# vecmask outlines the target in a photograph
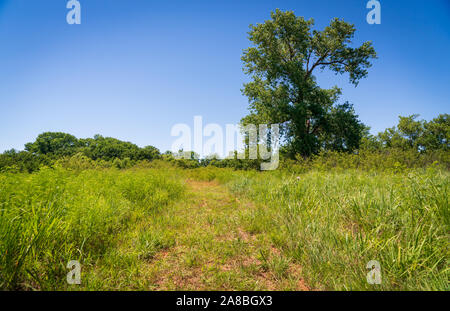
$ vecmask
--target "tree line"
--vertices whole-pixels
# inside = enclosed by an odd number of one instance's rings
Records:
[[[127,168],[141,162],[149,162],[156,160],[171,162],[178,166],[185,168],[192,168],[204,166],[231,167],[238,169],[258,169],[261,160],[248,160],[238,159],[236,151],[235,158],[220,159],[213,156],[201,159],[192,152],[189,159],[182,159],[170,151],[162,153],[156,147],[148,146],[142,148],[132,143],[113,138],[96,135],[92,138],[79,139],[69,133],[55,132],[46,132],[39,135],[34,142],[26,143],[23,152],[12,149],[0,154],[0,171],[34,172],[43,166],[52,166],[59,160],[80,157],[84,158],[106,167]],[[418,115],[400,117],[397,125],[375,135],[369,134],[369,127],[364,127],[358,145],[358,149],[342,150],[332,145],[325,145],[316,153],[311,155],[309,159],[328,152],[357,155],[362,152],[377,154],[382,156],[395,150],[409,152],[409,155],[414,154],[418,157],[439,154],[438,158],[444,165],[449,166],[450,136],[450,123],[449,114],[441,114],[429,121],[423,120],[417,120]],[[280,156],[282,161],[291,158],[290,150],[281,149]],[[299,153],[296,159],[301,161],[306,159]]]
[[[129,161],[140,161],[144,160],[151,161],[161,157],[161,153],[156,147],[148,146],[141,148],[131,142],[127,142],[114,138],[97,135],[93,138],[79,139],[72,135],[67,133],[57,132],[46,132],[39,135],[34,142],[25,144],[25,150],[19,151],[13,149],[5,152],[0,155],[0,170],[13,167],[18,170],[31,172],[37,170],[41,165],[51,166],[56,160],[73,156],[78,154],[94,161],[117,162],[122,160]]]

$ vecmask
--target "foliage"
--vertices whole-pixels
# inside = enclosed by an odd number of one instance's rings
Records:
[[[104,137],[100,135],[95,135],[93,139],[89,138],[80,140],[82,147],[81,149],[83,153],[94,160],[101,159],[108,161],[113,161],[114,159],[118,159],[122,160],[126,158],[133,160],[150,160],[158,158],[160,154],[158,149],[152,146],[148,146],[144,148],[140,148],[133,143],[121,141],[117,139],[108,137]]]
[[[280,163],[281,169],[287,169],[294,172],[302,173],[313,170],[326,171],[334,170],[343,171],[350,169],[355,169],[363,171],[391,172],[395,172],[407,169],[416,169],[430,167],[439,167],[444,170],[450,170],[450,154],[441,150],[420,154],[413,150],[406,150],[390,148],[389,149],[373,151],[369,150],[361,150],[357,153],[345,153],[332,151],[322,152],[315,156],[305,159],[301,158],[294,160],[284,158]]]
[[[277,123],[282,125],[281,132],[287,143],[285,147],[288,155],[295,157],[296,153],[307,157],[323,149],[351,151],[359,146],[359,141],[363,127],[349,104],[334,106],[341,92],[340,88],[323,89],[318,86],[314,74],[315,69],[328,69],[338,74],[349,73],[350,83],[357,85],[359,80],[367,76],[367,70],[371,65],[370,60],[377,57],[371,42],[366,42],[356,49],[349,46],[356,30],[354,26],[336,18],[322,31],[312,30],[315,21],[295,16],[293,12],[283,12],[278,9],[271,13],[271,19],[261,24],[252,25],[248,38],[256,45],[245,50],[242,57],[245,72],[252,77],[252,81],[244,85],[243,94],[249,98],[250,106],[250,114],[241,120],[242,124],[270,124]]]
[[[283,256],[303,267],[302,273],[311,288],[327,290],[448,290],[448,248],[449,212],[448,208],[449,186],[448,173],[431,168],[427,170],[406,170],[402,168],[394,172],[364,172],[348,169],[344,171],[323,171],[313,170],[303,174],[293,175],[291,170],[259,173],[253,172],[237,172],[226,184],[239,197],[249,198],[259,206],[245,220],[245,230],[259,237],[270,237],[274,247],[281,250]],[[381,262],[382,284],[374,286],[366,282],[366,265],[371,259]]]
[[[387,129],[384,132],[380,133],[376,139],[382,147],[389,148],[397,148],[405,150],[412,149],[420,152],[424,152],[437,150],[450,151],[450,120],[448,114],[440,114],[439,116],[428,122],[424,120],[416,120],[419,115],[413,115],[406,117],[399,116],[399,124],[395,127]]]
[[[448,201],[448,172],[433,166],[427,169],[410,169],[400,166],[396,170],[372,171],[320,167],[315,164],[306,172],[301,173],[289,168],[269,172],[243,171],[211,166],[185,170],[162,160],[139,162],[133,169],[123,170],[86,167],[97,162],[80,155],[66,159],[78,164],[69,169],[60,167],[44,168],[32,174],[0,173],[0,253],[0,289],[60,290],[65,289],[108,290],[141,289],[224,289],[259,290],[268,288],[296,290],[301,277],[310,289],[341,290],[445,290],[448,286],[448,232],[449,228]],[[65,282],[68,260],[79,260],[82,264],[82,284],[73,288]],[[379,260],[382,268],[382,284],[375,287],[366,283],[366,264],[371,259]],[[336,152],[330,159],[344,158],[351,155]],[[184,179],[191,183],[189,191],[185,191]],[[302,266],[301,273],[293,268]]]
[[[46,132],[39,135],[34,142],[25,144],[25,151],[9,150],[0,155],[0,171],[33,172],[44,166],[50,166],[58,164],[70,166],[77,165],[75,162],[83,161],[85,166],[94,167],[109,167],[114,166],[121,169],[131,167],[136,163],[143,160],[150,161],[161,158],[159,150],[152,146],[147,146],[141,149],[135,144],[108,137],[104,137],[100,135],[95,135],[94,138],[78,139],[74,136],[69,134],[57,132]]]
[[[416,120],[417,115],[399,118],[399,124],[375,136],[370,134],[368,127],[364,127],[360,132],[347,129],[351,128],[355,129],[361,125],[353,121],[346,112],[351,106],[344,104],[332,108],[329,123],[334,133],[347,131],[347,139],[343,140],[340,136],[327,133],[321,134],[322,150],[316,154],[306,158],[299,153],[293,160],[289,148],[281,148],[280,157],[282,166],[299,171],[305,171],[310,169],[353,168],[368,170],[390,170],[396,167],[417,168],[438,164],[446,169],[450,169],[450,157],[449,148],[450,126],[448,114],[442,114],[430,121]],[[34,172],[43,167],[61,166],[73,170],[81,170],[91,168],[111,168],[126,169],[134,166],[145,167],[153,167],[149,162],[162,160],[169,165],[189,169],[209,166],[223,168],[227,167],[239,170],[260,170],[261,159],[249,160],[248,156],[240,160],[236,151],[233,157],[221,159],[214,155],[201,159],[193,152],[181,151],[175,154],[168,151],[161,155],[155,147],[150,146],[140,148],[133,144],[110,138],[104,138],[98,135],[93,139],[82,139],[72,145],[66,141],[73,141],[72,135],[58,133],[45,133],[38,136],[34,143],[27,144],[28,151],[17,151],[13,149],[0,154],[0,172]],[[355,148],[361,140],[360,147],[349,154],[347,147]]]
[[[65,288],[66,263],[70,260],[80,260],[87,266],[92,265],[107,252],[115,247],[118,234],[143,217],[150,217],[182,195],[184,186],[163,171],[151,171],[143,169],[138,171],[96,170],[75,171],[59,168],[55,169],[43,169],[33,174],[0,174],[0,265],[0,289],[31,289],[52,290]]]
[[[33,154],[40,155],[48,155],[46,154],[65,156],[72,155],[76,152],[77,148],[81,146],[80,142],[77,138],[72,135],[66,133],[56,132],[46,132],[39,135],[33,143],[29,143],[25,144],[25,150]]]

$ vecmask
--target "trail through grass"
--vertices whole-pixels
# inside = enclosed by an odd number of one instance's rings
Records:
[[[120,269],[129,269],[128,257],[136,264],[133,279],[143,281],[135,288],[154,290],[308,290],[302,279],[300,267],[292,263],[279,252],[270,242],[265,235],[253,235],[244,230],[243,223],[256,207],[250,202],[240,201],[229,193],[228,189],[214,181],[200,181],[191,179],[186,181],[187,191],[183,199],[157,216],[142,221],[136,230],[124,236],[117,261],[123,263]],[[121,281],[117,281],[112,288],[120,288]],[[116,279],[126,281],[126,277]]]
[[[0,289],[41,290],[432,290],[449,288],[449,185],[448,172],[433,169],[401,172],[367,172],[352,170],[312,171],[297,176],[288,171],[258,172],[213,168],[186,170],[168,167],[163,169],[97,170],[72,171],[61,168],[45,169],[33,174],[0,174]],[[70,285],[66,283],[67,263],[71,260],[79,260],[82,266],[81,285]],[[377,260],[381,263],[382,284],[375,286],[367,283],[367,262]]]

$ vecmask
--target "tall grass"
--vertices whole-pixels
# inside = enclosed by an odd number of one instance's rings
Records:
[[[449,290],[449,224],[450,220],[448,199],[449,195],[449,184],[448,173],[429,168],[427,171],[406,171],[402,173],[347,171],[313,171],[297,176],[285,171],[262,173],[251,172],[236,174],[227,184],[236,195],[246,196],[259,203],[259,208],[245,220],[247,230],[256,234],[269,234],[275,246],[283,250],[284,254],[304,267],[303,274],[310,286],[320,289],[339,290]],[[366,280],[367,270],[366,265],[371,259],[381,262],[382,285],[370,285]]]
[[[65,288],[66,265],[69,260],[78,260],[84,263],[88,263],[104,255],[116,242],[117,235],[121,230],[125,230],[141,217],[150,216],[181,196],[184,190],[182,183],[164,171],[147,169],[125,171],[111,170],[95,170],[73,171],[60,168],[54,169],[43,169],[33,174],[0,174],[0,255],[0,289],[36,289],[45,290]]]
[[[71,289],[66,283],[67,261],[78,260],[88,269],[82,289],[148,288],[137,267],[153,259],[157,253],[183,242],[177,233],[185,231],[186,222],[173,216],[170,206],[177,201],[176,212],[183,216],[198,212],[198,206],[181,201],[185,193],[184,179],[211,181],[216,180],[227,186],[233,195],[254,201],[250,209],[247,204],[232,203],[243,212],[231,216],[234,224],[240,229],[269,241],[281,253],[273,260],[269,260],[264,249],[260,249],[262,264],[280,280],[287,278],[292,264],[301,266],[302,275],[309,287],[316,289],[341,290],[448,290],[450,272],[448,267],[450,222],[449,205],[449,171],[432,167],[425,169],[398,168],[379,170],[312,168],[302,173],[284,169],[268,172],[246,171],[210,167],[185,170],[155,163],[148,167],[144,165],[127,170],[86,168],[84,163],[66,168],[44,168],[32,174],[0,173],[0,289],[40,290]],[[366,265],[372,259],[381,263],[382,285],[368,285]],[[210,203],[220,205],[215,196],[227,198],[228,192],[219,186]],[[219,207],[212,205],[200,212],[212,218],[209,225],[215,224],[212,211],[219,211]],[[188,253],[184,259],[193,268],[196,264],[196,255]],[[216,244],[220,253],[225,254],[223,241],[207,241]],[[207,199],[207,193],[195,193],[194,198]]]

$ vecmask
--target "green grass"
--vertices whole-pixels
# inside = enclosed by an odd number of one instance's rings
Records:
[[[238,195],[243,195],[257,202],[259,207],[246,220],[246,230],[268,236],[276,247],[282,250],[283,254],[303,267],[303,276],[311,287],[319,289],[344,290],[449,290],[449,207],[448,203],[449,191],[448,174],[432,170],[426,172],[412,171],[403,174],[381,173],[365,173],[357,171],[333,172],[310,172],[297,177],[284,172],[258,174],[250,173],[242,174],[228,183],[229,188]],[[369,285],[364,278],[368,271],[365,267],[370,260],[377,260],[381,263],[382,285]]]
[[[183,194],[184,187],[179,180],[175,180],[168,174],[161,171],[119,171],[115,170],[101,171],[88,170],[76,172],[60,169],[46,169],[34,174],[0,175],[0,254],[0,289],[37,289],[46,290],[67,288],[64,277],[67,272],[66,265],[69,260],[80,260],[87,268],[116,250],[118,240],[124,232],[143,218],[152,217]]]
[[[188,170],[169,167],[158,168],[68,170],[62,168],[44,169],[32,174],[0,173],[0,289],[19,290],[308,290],[449,290],[449,237],[448,172],[436,169],[381,172],[367,172],[355,170],[315,170],[296,175],[284,169],[271,172],[238,171],[210,167]],[[82,266],[82,285],[69,285],[66,281],[68,260],[79,260]],[[381,263],[382,285],[369,285],[366,280],[366,265],[372,259]]]

